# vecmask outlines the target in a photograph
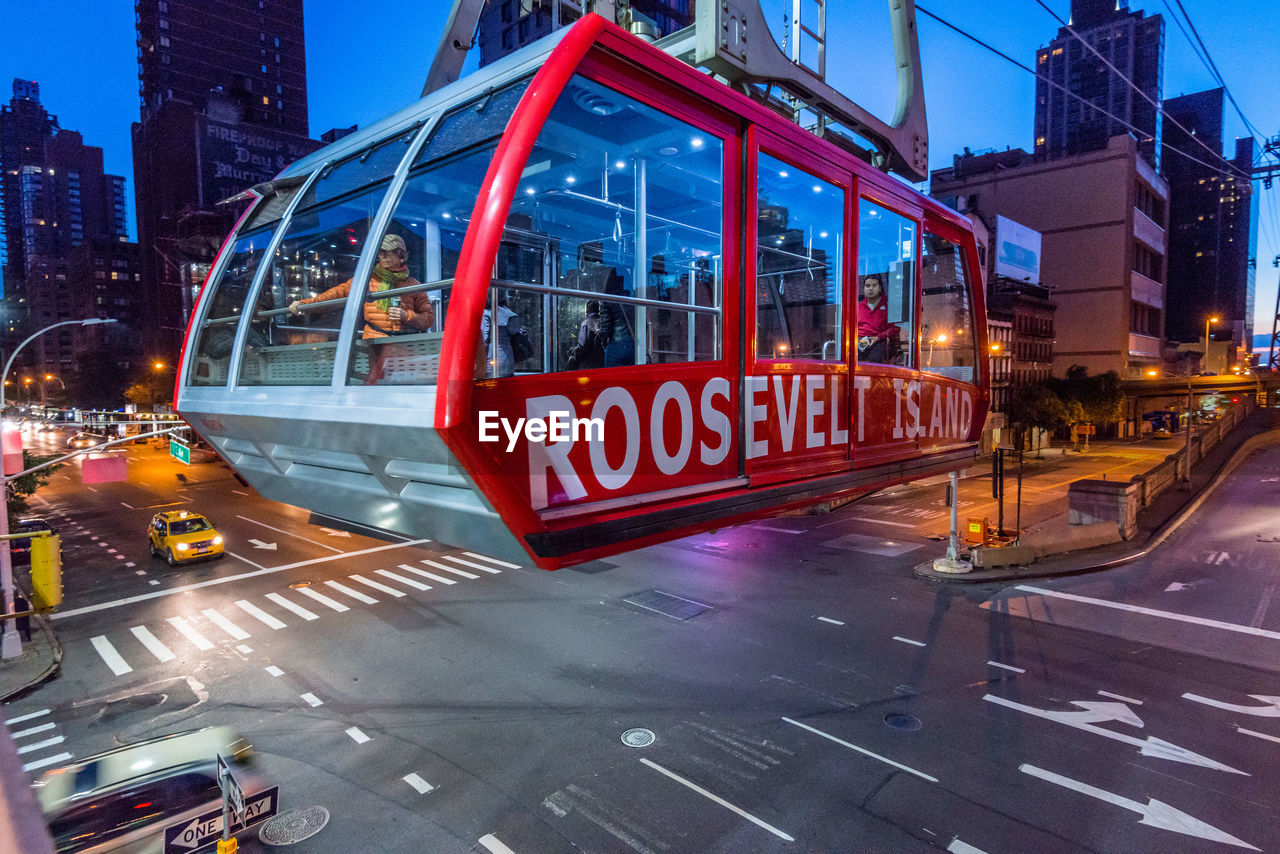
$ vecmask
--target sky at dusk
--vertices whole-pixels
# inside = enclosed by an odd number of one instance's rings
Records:
[[[40,83],[42,102],[64,129],[81,131],[87,144],[103,147],[107,172],[127,176],[131,231],[134,237],[130,123],[138,119],[137,73],[133,3],[121,0],[0,0],[0,101],[9,102],[12,77],[33,79]],[[311,136],[335,127],[365,125],[417,99],[439,41],[451,3],[446,0],[307,0],[304,7]],[[966,147],[974,151],[1033,146],[1034,77],[922,13],[918,20],[930,134],[931,169],[946,167]],[[1230,90],[1252,124],[1266,137],[1280,135],[1280,20],[1273,0],[1180,0]],[[827,74],[831,83],[880,116],[891,114],[895,94],[886,0],[835,0],[829,4]],[[1054,39],[1060,23],[1036,0],[922,0],[918,5],[1032,68],[1036,49]],[[1130,0],[1130,8],[1165,17],[1165,98],[1200,91],[1217,85],[1168,11],[1180,7],[1175,0]],[[1261,190],[1255,332],[1271,332],[1279,271],[1270,263],[1280,252],[1280,180],[1272,190]],[[780,38],[783,12],[791,8],[791,0],[762,0],[762,6]],[[1228,104],[1226,134],[1230,153],[1233,139],[1249,132]],[[1069,0],[1044,0],[1044,5],[1065,20],[1069,14]]]

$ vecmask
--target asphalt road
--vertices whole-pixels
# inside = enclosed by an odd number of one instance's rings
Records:
[[[425,542],[390,541],[309,526],[305,512],[258,498],[217,465],[181,467],[150,447],[130,450],[130,482],[84,487],[71,465],[32,501],[64,534],[67,597],[53,624],[66,651],[60,676],[1,712],[32,770],[153,734],[217,723],[234,725],[253,741],[286,809],[318,803],[332,812],[328,827],[292,850],[410,852],[1130,851],[1280,850],[1276,803],[1280,746],[1279,616],[1270,608],[1280,544],[1274,510],[1280,486],[1280,450],[1257,454],[1150,561],[1100,574],[1004,587],[935,586],[911,576],[910,566],[938,555],[946,516],[936,484],[882,495],[824,516],[785,517],[701,535],[552,574]],[[222,561],[172,569],[149,557],[143,531],[152,513],[180,505],[210,514],[231,545]],[[991,483],[974,477],[961,490],[968,509],[980,513]],[[653,744],[631,748],[622,736],[633,728],[651,731]],[[1051,459],[1034,467],[1045,485],[1066,472]],[[1089,464],[1105,470],[1135,461],[1103,456]],[[267,850],[249,833],[240,850]]]

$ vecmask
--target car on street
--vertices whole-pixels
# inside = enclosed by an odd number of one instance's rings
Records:
[[[268,787],[253,769],[253,748],[230,727],[209,727],[152,738],[79,759],[70,764],[46,772],[32,785],[57,850],[63,854],[85,854],[111,851],[138,854],[162,854],[166,829],[221,808],[222,800],[216,757],[221,754],[246,796]]]
[[[22,517],[12,527],[10,534],[29,533],[48,530],[56,534],[56,529],[41,517]],[[30,560],[31,538],[25,537],[10,540],[10,553],[15,561]]]
[[[154,516],[148,529],[149,548],[154,557],[164,558],[170,566],[203,559],[221,557],[225,550],[224,539],[206,516],[190,511],[180,510],[159,513]]]
[[[105,441],[100,437],[89,433],[79,432],[72,435],[67,441],[67,448],[78,449],[95,446]]]

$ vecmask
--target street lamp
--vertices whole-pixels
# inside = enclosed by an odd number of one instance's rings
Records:
[[[28,343],[47,331],[65,325],[90,325],[118,322],[113,318],[88,318],[79,320],[62,321],[42,328],[25,339],[13,350],[0,373],[0,415],[5,409],[5,387],[9,370],[17,354]],[[14,589],[11,554],[8,540],[3,538],[0,542],[0,588],[4,613],[14,613]],[[10,659],[21,655],[21,644],[16,627],[16,619],[5,620],[3,631],[0,635],[0,659]],[[0,535],[7,535],[9,531],[7,501],[7,483],[0,484]],[[25,382],[29,385],[31,381],[28,377]]]

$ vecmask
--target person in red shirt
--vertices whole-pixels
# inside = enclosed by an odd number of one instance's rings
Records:
[[[897,343],[900,328],[888,320],[887,304],[879,276],[869,275],[863,279],[863,299],[859,301],[857,308],[857,327],[859,358],[863,362],[886,363],[890,361],[890,342]]]

